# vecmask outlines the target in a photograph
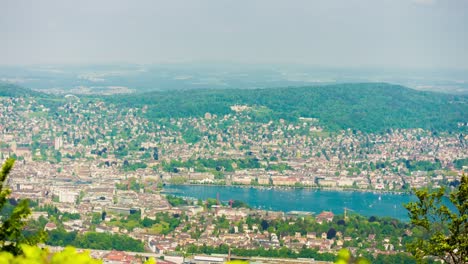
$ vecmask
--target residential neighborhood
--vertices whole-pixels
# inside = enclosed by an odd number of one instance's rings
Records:
[[[104,101],[79,99],[69,95],[64,103],[53,110],[42,105],[33,98],[2,98],[0,102],[0,154],[2,158],[15,157],[16,162],[9,184],[14,199],[29,199],[34,202],[32,220],[43,224],[46,232],[63,232],[83,235],[91,233],[123,235],[141,243],[145,251],[164,256],[184,256],[183,252],[198,253],[210,248],[228,252],[232,249],[255,250],[262,249],[279,250],[284,247],[299,254],[305,249],[312,249],[321,254],[336,254],[340,248],[363,248],[372,255],[403,253],[402,239],[412,232],[402,226],[400,237],[371,232],[347,234],[334,229],[345,219],[341,214],[337,219],[333,212],[318,212],[316,216],[306,212],[276,212],[248,207],[234,208],[229,204],[184,198],[177,202],[176,198],[164,192],[165,186],[187,184],[228,185],[234,186],[314,188],[338,190],[357,190],[379,192],[409,192],[412,188],[427,187],[434,188],[455,186],[466,167],[468,137],[462,135],[434,133],[420,129],[398,129],[379,134],[372,134],[351,130],[336,132],[325,132],[314,118],[302,118],[294,124],[281,119],[263,123],[250,120],[248,106],[232,106],[233,113],[221,117],[208,113],[202,118],[183,118],[154,121],[144,117],[145,108],[118,109]],[[133,263],[133,257],[117,250],[105,256],[109,264],[118,259]],[[292,230],[281,232],[269,225],[285,222]],[[308,228],[298,227],[308,222]],[[223,261],[230,255],[223,254]]]

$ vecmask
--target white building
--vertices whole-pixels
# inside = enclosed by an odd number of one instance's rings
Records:
[[[60,137],[56,137],[54,141],[54,146],[55,150],[60,150],[63,146],[63,139]]]
[[[60,191],[59,192],[59,201],[65,203],[75,203],[76,200],[78,196],[79,195],[75,192],[73,192],[69,190],[62,190]]]

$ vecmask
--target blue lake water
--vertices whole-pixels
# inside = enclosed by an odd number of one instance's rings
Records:
[[[221,201],[226,202],[230,200],[241,200],[253,207],[267,210],[282,211],[286,212],[293,211],[304,211],[313,212],[317,214],[323,211],[331,211],[336,214],[343,214],[345,207],[350,209],[359,214],[366,216],[386,216],[396,218],[405,221],[409,221],[407,211],[402,204],[417,200],[414,196],[406,194],[382,194],[369,192],[347,191],[334,191],[310,189],[297,189],[291,188],[283,189],[251,188],[247,187],[223,186],[178,185],[171,185],[164,188],[164,192],[179,196],[199,199],[216,198],[218,193]]]

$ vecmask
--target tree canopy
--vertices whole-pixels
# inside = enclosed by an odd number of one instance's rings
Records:
[[[350,128],[368,132],[382,132],[389,128],[420,128],[432,130],[446,130],[453,131],[458,130],[458,122],[466,122],[468,98],[464,96],[460,96],[418,91],[401,86],[382,83],[356,83],[301,87],[272,88],[264,89],[211,89],[162,91],[140,94],[111,96],[104,99],[109,102],[124,107],[137,107],[148,106],[148,110],[145,115],[151,119],[195,117],[203,117],[207,112],[218,115],[232,114],[231,105],[246,105],[250,107],[246,112],[252,120],[266,122],[280,118],[293,121],[301,117],[317,118],[322,126],[330,130],[337,130]],[[197,140],[196,134],[189,140]]]
[[[21,200],[13,209],[11,213],[2,214],[0,228],[0,252],[8,252],[14,255],[18,255],[23,253],[21,245],[35,245],[45,240],[46,234],[41,230],[31,235],[26,235],[23,231],[27,223],[27,219],[30,215],[31,211],[29,207],[28,200]],[[11,158],[8,158],[3,165],[0,172],[0,213],[9,202],[9,197],[11,190],[5,185],[7,178],[13,167],[15,160]]]
[[[423,262],[427,257],[433,257],[441,259],[448,263],[468,263],[468,176],[463,175],[459,186],[449,194],[449,200],[455,209],[451,210],[448,205],[444,204],[445,194],[444,187],[431,193],[427,189],[417,190],[416,194],[418,201],[409,203],[405,206],[409,212],[410,219],[412,224],[424,230],[424,235],[408,245],[408,249],[416,258],[419,262]]]

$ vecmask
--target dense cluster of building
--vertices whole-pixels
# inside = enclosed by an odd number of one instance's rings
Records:
[[[335,132],[324,132],[317,119],[303,118],[293,123],[282,120],[274,120],[265,123],[253,121],[249,115],[251,109],[246,106],[234,106],[231,114],[218,116],[207,113],[204,117],[152,120],[146,118],[146,107],[119,109],[102,101],[68,96],[56,108],[48,108],[31,98],[0,98],[0,157],[14,156],[17,160],[9,182],[15,198],[30,198],[40,205],[54,205],[60,212],[79,213],[82,218],[60,223],[68,231],[86,232],[90,231],[126,234],[145,242],[148,250],[161,254],[174,251],[187,245],[202,245],[217,246],[224,244],[240,248],[277,248],[284,245],[293,249],[313,247],[325,252],[335,251],[353,238],[338,234],[331,240],[323,233],[310,233],[284,237],[249,225],[221,228],[213,222],[223,215],[231,224],[250,216],[283,219],[284,213],[222,207],[209,209],[196,205],[173,207],[158,191],[163,184],[172,182],[206,184],[289,186],[304,186],[341,189],[348,188],[389,191],[405,191],[413,187],[430,186],[435,188],[457,180],[465,168],[458,169],[453,166],[454,160],[468,158],[466,136],[446,133],[437,134],[419,129],[397,129],[375,134],[350,130]],[[141,217],[154,218],[159,212],[188,216],[174,231],[164,235],[140,227],[128,229],[112,224],[112,219],[118,220],[139,210]],[[233,169],[185,166],[196,160],[228,160]],[[326,224],[334,215],[326,212],[317,216],[317,220]],[[101,214],[108,213],[99,224],[92,223],[93,214]],[[255,160],[260,166],[242,167],[241,160]],[[44,227],[49,231],[58,227],[52,220]],[[395,246],[382,239],[385,250],[392,250]],[[45,217],[44,212],[34,212],[33,218]]]

